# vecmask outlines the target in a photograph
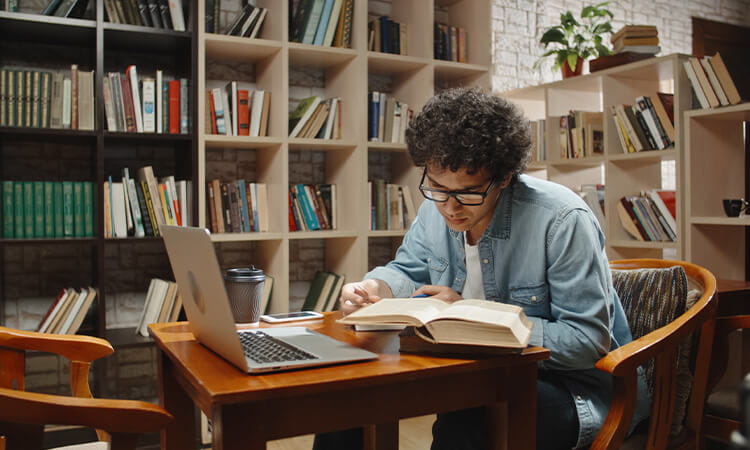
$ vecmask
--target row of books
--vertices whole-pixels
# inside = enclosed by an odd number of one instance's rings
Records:
[[[303,184],[291,184],[289,190],[289,231],[335,230],[337,227],[337,217],[336,184]]]
[[[171,175],[157,179],[153,174],[153,170],[149,165],[138,170],[136,179],[131,177],[128,168],[123,168],[121,179],[114,181],[112,177],[103,183],[103,204],[104,234],[105,238],[118,238],[156,236],[160,235],[159,227],[163,225],[189,226],[192,208],[190,200],[190,183],[185,180],[177,180]]]
[[[115,23],[127,24],[179,31],[185,31],[185,17],[183,9],[182,0],[103,0],[108,22]]]
[[[331,311],[337,309],[340,293],[345,280],[345,276],[329,271],[317,271],[314,276],[307,293],[305,300],[301,309],[304,311],[316,311],[320,312]]]
[[[638,96],[633,105],[624,104],[610,105],[610,112],[615,124],[615,129],[624,152],[631,153],[646,150],[664,149],[673,146],[675,141],[673,95],[660,92],[650,96]]]
[[[389,183],[382,179],[374,179],[368,182],[370,219],[369,224],[371,230],[402,230],[408,228],[416,216],[416,210],[409,186]]]
[[[97,294],[97,290],[92,287],[86,287],[79,290],[72,288],[65,288],[60,291],[52,303],[41,321],[37,330],[38,332],[60,334],[76,334],[80,328]]]
[[[136,328],[136,334],[148,337],[148,324],[155,323],[173,322],[178,319],[182,308],[182,301],[176,282],[155,278],[151,278],[146,295],[143,310]]]
[[[43,128],[64,128],[84,130],[93,130],[95,126],[95,114],[94,71],[80,70],[76,64],[72,64],[70,70],[54,72],[10,67],[0,69],[0,126],[34,127]]]
[[[559,124],[559,144],[560,155],[561,159],[567,159],[580,158],[603,154],[604,143],[603,120],[603,113],[599,112],[592,112],[576,110],[571,110],[568,114],[560,117]]]
[[[536,120],[531,120],[530,124],[532,144],[531,149],[531,161],[545,161],[547,157],[546,148],[546,119],[540,119]]]
[[[88,0],[50,0],[46,7],[40,13],[44,15],[73,18],[79,18],[83,17],[89,2]]]
[[[70,181],[16,181],[2,180],[3,217],[2,236],[7,239],[94,237],[94,195],[92,182]]]
[[[254,38],[257,36],[268,12],[268,9],[254,6],[248,3],[244,5],[242,9],[235,20],[225,33],[225,34],[235,36]]]
[[[405,131],[414,115],[414,111],[410,109],[407,103],[397,100],[393,97],[383,92],[373,91],[368,94],[368,139],[373,142],[396,143],[405,143]]]
[[[351,48],[352,25],[354,0],[298,0],[294,13],[290,14],[289,35],[289,41],[315,45]]]
[[[617,204],[618,218],[627,232],[636,239],[640,241],[675,241],[677,236],[675,201],[675,191],[651,189],[642,192],[638,195],[623,196]]]
[[[722,55],[718,52],[713,56],[691,57],[683,63],[686,73],[699,104],[703,109],[736,104],[750,99],[750,70],[744,58],[728,54]]]
[[[459,62],[467,62],[467,33],[465,28],[453,26],[442,23],[434,23],[434,36],[433,47],[435,59]]]
[[[378,52],[404,55],[408,54],[407,24],[397,22],[386,16],[380,16],[368,22],[368,50]]]
[[[173,79],[164,75],[162,70],[156,70],[154,76],[139,77],[136,65],[129,65],[124,74],[117,72],[109,72],[103,80],[103,92],[107,130],[113,132],[161,133],[178,134],[187,134],[189,130],[188,95],[189,83],[187,78]]]
[[[318,96],[311,96],[301,100],[293,111],[289,114],[289,137],[327,139],[341,139],[342,128],[341,124],[342,120],[342,100],[337,97],[323,99]]]
[[[246,182],[244,178],[226,183],[216,179],[207,182],[207,204],[208,222],[213,233],[267,232],[269,228],[269,217],[267,187],[265,183]]]
[[[267,136],[270,107],[271,93],[267,91],[244,88],[236,81],[229,81],[224,89],[218,88],[206,89],[206,132],[210,134],[216,134],[234,136]]]

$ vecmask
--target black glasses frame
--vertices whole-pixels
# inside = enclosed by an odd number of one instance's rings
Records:
[[[422,178],[420,182],[419,189],[425,199],[438,203],[446,203],[451,196],[460,204],[467,206],[478,206],[483,204],[489,192],[496,183],[497,180],[492,180],[484,192],[468,191],[448,191],[439,189],[424,187],[424,181],[426,177],[426,168],[423,172]],[[481,195],[483,199],[479,202],[466,202],[461,200],[459,196],[463,195]],[[440,200],[429,197],[425,192],[433,192],[443,194],[449,196],[443,200]]]

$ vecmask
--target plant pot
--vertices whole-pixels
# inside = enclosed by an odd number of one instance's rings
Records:
[[[580,57],[576,61],[576,65],[575,69],[571,69],[567,61],[563,63],[561,67],[563,79],[564,79],[580,75],[582,73],[583,65],[583,61]]]

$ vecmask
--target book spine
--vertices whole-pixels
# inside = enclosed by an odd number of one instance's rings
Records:
[[[169,110],[168,112],[169,134],[180,134],[180,80],[170,80],[168,86],[168,100]]]
[[[71,237],[75,236],[74,225],[74,197],[73,186],[74,182],[68,181],[63,181],[63,235],[66,237]]]
[[[143,184],[130,179],[130,182],[133,186],[137,196],[137,206],[140,211],[140,215],[142,220],[144,235],[147,236],[155,236],[152,226],[149,209],[145,197]]]
[[[83,191],[83,182],[73,182],[73,199],[74,217],[73,215],[74,223],[74,237],[85,237],[85,222],[84,203],[85,201]]]
[[[156,131],[156,110],[155,103],[156,99],[155,84],[155,80],[151,78],[144,78],[142,82],[143,98],[143,107],[142,111],[143,121],[143,132],[152,133]]]
[[[23,206],[24,204],[23,212],[24,232],[25,238],[31,238],[35,237],[35,232],[34,217],[35,211],[33,182],[27,181],[23,183]]]
[[[147,210],[147,214],[152,228],[153,236],[159,236],[158,222],[154,208],[154,201],[157,200],[152,198],[148,185],[147,181],[140,181],[141,190],[144,196],[144,202],[146,206]]]
[[[54,206],[54,237],[64,237],[64,215],[63,211],[64,207],[63,184],[62,182],[55,182],[53,186]]]
[[[238,105],[237,112],[237,127],[238,135],[242,136],[246,136],[250,135],[250,97],[249,90],[241,89],[237,91],[237,101]],[[254,109],[255,105],[253,105]]]
[[[44,237],[50,238],[55,237],[55,233],[54,198],[54,187],[55,183],[51,181],[43,182],[44,198]]]
[[[83,227],[83,233],[84,237],[93,237],[95,233],[94,228],[95,215],[94,214],[94,184],[90,181],[80,182],[82,191]]]
[[[10,239],[15,237],[14,220],[14,181],[2,180],[2,198],[3,206],[2,210],[3,220],[3,230],[2,237]]]
[[[180,134],[187,134],[189,131],[189,127],[188,104],[189,106],[188,98],[189,80],[186,78],[181,78],[179,81],[179,112]]]
[[[14,182],[14,238],[22,238],[26,237],[25,231],[24,214],[24,183],[19,181]]]
[[[308,196],[304,185],[299,183],[296,187],[297,194],[299,199],[305,221],[309,230],[317,230],[322,229],[315,213],[312,201]]]

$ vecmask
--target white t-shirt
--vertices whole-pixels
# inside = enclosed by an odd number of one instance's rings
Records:
[[[467,275],[462,294],[462,297],[466,299],[485,299],[482,276],[478,245],[470,245],[464,237],[466,260],[466,267]]]

